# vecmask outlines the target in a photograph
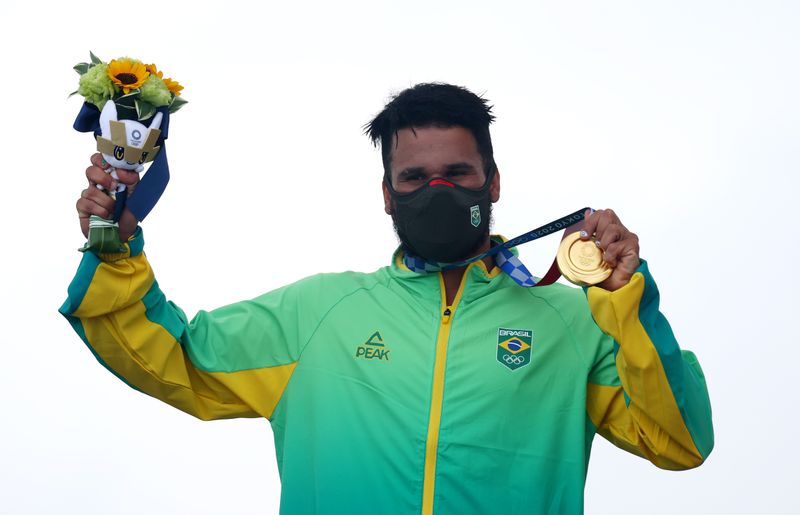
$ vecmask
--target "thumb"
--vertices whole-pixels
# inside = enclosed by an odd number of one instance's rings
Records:
[[[133,192],[140,179],[139,173],[135,171],[118,168],[116,170],[116,174],[120,183],[125,185],[129,191],[129,194]]]

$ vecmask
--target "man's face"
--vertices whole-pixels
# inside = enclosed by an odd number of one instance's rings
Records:
[[[483,161],[478,151],[476,140],[470,130],[457,126],[448,128],[432,127],[400,129],[392,144],[391,154],[390,177],[394,189],[399,193],[411,192],[426,184],[431,178],[441,178],[470,189],[477,189],[483,186],[486,178]],[[490,188],[490,200],[495,203],[499,198],[499,174],[495,173]],[[393,209],[389,192],[385,184],[383,188],[386,214],[392,214]]]

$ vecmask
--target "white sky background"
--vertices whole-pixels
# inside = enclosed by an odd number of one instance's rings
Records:
[[[382,108],[389,95],[420,81],[445,81],[467,86],[495,103],[494,146],[502,177],[501,202],[495,206],[496,231],[511,237],[585,205],[614,208],[636,234],[662,292],[662,307],[682,345],[696,352],[707,374],[714,412],[717,445],[706,465],[685,473],[665,472],[596,438],[586,491],[586,513],[710,514],[793,513],[796,506],[797,364],[799,357],[794,287],[798,246],[795,232],[798,159],[800,7],[791,1],[571,2],[299,2],[255,7],[239,2],[24,3],[5,0],[0,5],[3,200],[0,207],[3,241],[0,453],[0,512],[18,514],[81,513],[277,513],[279,488],[271,431],[266,420],[202,422],[130,389],[101,367],[57,312],[81,255],[75,250],[83,243],[74,207],[93,146],[91,138],[70,128],[82,100],[65,96],[78,85],[71,65],[88,59],[90,49],[106,61],[126,54],[156,64],[183,85],[188,105],[172,118],[169,147],[173,181],[144,225],[148,254],[164,292],[190,314],[256,295],[315,272],[349,270],[370,271],[386,264],[396,244],[389,217],[382,213],[380,156],[361,133],[361,126]],[[521,248],[527,266],[542,274],[555,254],[557,236]],[[130,11],[115,11],[111,5],[131,5]]]

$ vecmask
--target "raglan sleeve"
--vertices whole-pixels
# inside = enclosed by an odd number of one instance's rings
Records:
[[[201,311],[190,321],[178,306],[168,300],[160,289],[144,253],[142,232],[139,228],[126,245],[129,249],[120,255],[98,255],[86,251],[68,290],[68,297],[59,310],[66,318],[100,363],[130,386],[203,420],[240,417],[270,417],[280,399],[297,363],[303,342],[308,340],[308,327],[313,327],[313,314],[305,313],[296,284],[288,286],[254,299],[230,305],[209,312]],[[306,324],[297,323],[304,316]]]
[[[659,292],[645,261],[641,265],[627,285],[613,292],[592,286],[585,291],[594,321],[607,337],[603,338],[589,378],[587,389],[587,412],[598,433],[619,447],[644,457],[660,468],[678,470],[699,466],[711,452],[714,442],[710,403],[704,374],[694,354],[686,350],[681,350],[668,322],[659,310]]]

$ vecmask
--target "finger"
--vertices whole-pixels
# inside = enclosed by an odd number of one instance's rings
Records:
[[[80,218],[87,218],[91,215],[96,215],[102,218],[109,218],[112,212],[111,210],[87,198],[80,198],[75,205]]]
[[[584,213],[585,218],[582,225],[582,229],[580,233],[581,239],[585,241],[592,237],[595,232],[602,210],[596,211],[589,209]]]
[[[638,238],[634,234],[630,233],[628,237],[609,245],[607,249],[604,251],[603,258],[610,266],[615,267],[619,265],[621,259],[622,259],[626,256],[638,256],[639,250]]]
[[[586,227],[584,229],[581,234],[582,239],[587,240],[602,233],[605,228],[613,221],[613,216],[612,218],[613,211],[609,210],[596,210],[587,221]]]
[[[117,182],[113,177],[98,166],[91,166],[86,169],[86,176],[91,186],[99,185],[108,190],[116,190]]]
[[[104,158],[101,153],[96,153],[91,156],[90,160],[93,165],[98,167],[104,170],[110,168],[111,166]]]
[[[610,244],[603,253],[603,259],[608,265],[612,267],[616,267],[619,254],[624,251],[625,243],[620,241]]]
[[[103,209],[110,211],[114,210],[115,200],[102,191],[94,187],[90,187],[82,191],[81,198],[98,205]]]
[[[603,210],[602,215],[598,218],[596,226],[594,236],[598,239],[605,234],[607,229],[618,222],[612,210]]]
[[[102,218],[107,218],[110,216],[109,211],[94,203],[86,199],[81,198],[76,203],[76,208],[81,219],[86,219],[90,217],[90,215],[96,215]]]
[[[626,232],[622,226],[615,224],[604,226],[606,227],[602,229],[599,228],[595,236],[595,244],[602,249],[607,249],[609,245],[623,239]]]
[[[604,211],[605,215],[615,222],[619,223],[620,221],[619,217],[613,209],[605,209]]]
[[[117,167],[116,172],[119,182],[128,186],[132,186],[138,182],[140,177],[138,173],[130,170],[126,170],[118,168]]]

